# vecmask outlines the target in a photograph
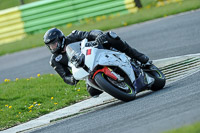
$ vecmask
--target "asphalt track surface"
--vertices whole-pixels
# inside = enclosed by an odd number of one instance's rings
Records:
[[[139,97],[135,100],[127,103],[121,102],[116,103],[101,109],[57,122],[43,128],[33,131],[38,133],[61,132],[79,133],[94,132],[98,133],[102,132],[113,133],[147,133],[155,133],[178,127],[198,121],[200,121],[200,80],[200,73],[198,73],[166,86],[163,90],[156,92],[143,95]],[[180,15],[173,16],[144,23],[125,27],[113,30],[116,32],[133,47],[134,47],[146,54],[153,60],[190,54],[200,53],[200,10],[192,12],[188,12]],[[49,57],[49,51],[43,47],[0,57],[0,83],[6,78],[14,79],[17,77],[21,78],[26,77],[35,76],[39,73],[54,73],[53,69],[48,65]]]

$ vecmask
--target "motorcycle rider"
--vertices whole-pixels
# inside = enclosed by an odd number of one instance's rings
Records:
[[[142,64],[146,64],[149,60],[149,58],[145,55],[139,52],[135,49],[131,47],[114,32],[111,31],[104,33],[100,30],[93,30],[88,32],[86,31],[81,31],[75,30],[67,36],[64,35],[62,31],[56,28],[51,28],[53,29],[50,29],[45,33],[43,38],[46,45],[50,50],[52,54],[50,61],[50,64],[60,76],[64,81],[66,83],[70,85],[74,85],[78,82],[74,78],[70,71],[71,67],[70,69],[68,65],[68,60],[65,49],[67,45],[71,43],[80,41],[86,38],[90,41],[94,41],[93,45],[97,46],[102,44],[105,49],[109,49],[113,48],[124,53],[133,59],[134,59],[142,63]],[[91,96],[96,96],[101,95],[102,91],[95,89],[88,85],[87,84],[87,89]]]

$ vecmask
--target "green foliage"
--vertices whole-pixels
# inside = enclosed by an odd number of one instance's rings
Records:
[[[0,130],[28,121],[32,119],[64,107],[68,106],[81,100],[85,99],[89,97],[85,86],[86,86],[84,82],[79,82],[77,86],[71,86],[64,83],[61,78],[57,75],[48,74],[48,75],[39,76],[36,78],[20,79],[15,81],[11,81],[8,79],[5,80],[5,82],[0,84]]]

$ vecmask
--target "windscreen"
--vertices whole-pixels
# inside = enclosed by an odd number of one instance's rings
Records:
[[[74,55],[80,55],[81,51],[81,42],[76,42],[74,43],[68,44],[66,48],[66,52],[69,60],[70,62],[72,58]]]

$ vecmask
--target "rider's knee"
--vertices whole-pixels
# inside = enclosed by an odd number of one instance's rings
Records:
[[[126,49],[126,42],[121,39],[115,32],[110,31],[106,33],[108,42],[110,45],[112,47],[120,51],[124,51],[122,50]]]

